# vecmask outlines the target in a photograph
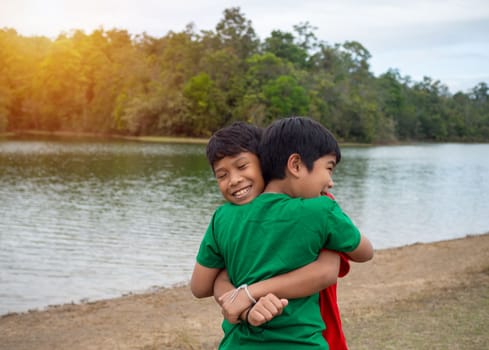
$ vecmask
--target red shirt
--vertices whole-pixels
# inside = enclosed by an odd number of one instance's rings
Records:
[[[343,332],[342,327],[339,309],[337,301],[337,284],[334,284],[321,291],[319,295],[319,303],[321,315],[326,326],[326,328],[323,332],[323,336],[329,345],[330,350],[346,350],[348,349],[345,337]],[[340,253],[340,268],[338,277],[343,277],[349,272],[350,266],[348,259],[344,254]]]
[[[339,309],[337,301],[337,283],[321,291],[319,295],[319,300],[320,312],[324,322],[325,322],[326,328],[323,332],[323,336],[327,341],[330,350],[346,350],[348,349],[345,336],[343,332],[342,327]],[[343,277],[349,272],[350,266],[347,256],[340,252],[340,267],[338,277]],[[329,192],[325,194],[325,195],[334,200],[335,200],[334,196]]]

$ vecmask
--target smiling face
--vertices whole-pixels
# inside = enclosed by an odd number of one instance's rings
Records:
[[[264,182],[260,166],[260,162],[258,158],[255,154],[248,152],[243,152],[233,157],[227,156],[219,160],[214,163],[214,173],[220,190],[225,199],[232,203],[239,205],[248,203],[262,193],[264,188]]]
[[[311,198],[326,194],[331,187],[335,186],[332,178],[336,163],[336,156],[330,154],[322,157],[316,160],[313,165],[313,169],[309,172],[304,165],[303,169],[304,172],[301,181],[301,187],[300,185],[298,196],[304,198]]]

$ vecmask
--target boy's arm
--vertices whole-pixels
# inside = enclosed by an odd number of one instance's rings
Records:
[[[272,292],[276,297],[290,299],[304,297],[314,294],[331,285],[336,283],[339,270],[340,259],[337,253],[324,250],[320,252],[317,260],[296,270],[261,281],[248,286],[248,291],[254,299],[258,299]],[[214,294],[216,298],[221,305],[223,314],[226,319],[232,323],[237,322],[241,313],[251,305],[252,301],[244,290],[240,290],[234,298],[232,297],[235,287],[230,282],[225,271],[217,279],[214,288]]]
[[[216,278],[213,289],[214,296],[217,302],[220,304],[219,298],[225,294],[227,292],[231,291],[235,289],[234,285],[232,284],[230,280],[226,269],[222,269]]]
[[[274,294],[281,298],[286,298],[291,299],[309,296],[327,287],[336,283],[339,270],[339,265],[340,261],[338,253],[326,250],[322,250],[319,255],[316,261],[297,269],[281,275],[262,281],[257,282],[248,287],[253,296],[260,297],[270,293]]]
[[[351,252],[345,252],[345,253],[352,261],[362,263],[360,262],[365,262],[370,260],[373,258],[374,252],[373,247],[369,239],[362,234],[361,237],[360,242],[356,249]]]
[[[359,263],[368,261],[372,259],[374,254],[373,247],[370,241],[365,236],[361,235],[361,239],[359,244],[355,250],[351,252],[345,253],[349,258],[351,260]],[[333,200],[336,200],[334,196],[331,192],[328,192],[323,194]]]
[[[196,262],[192,275],[190,284],[191,292],[195,297],[200,298],[209,297],[213,295],[214,284],[217,276],[222,269],[214,268],[209,268],[199,264],[200,263]]]

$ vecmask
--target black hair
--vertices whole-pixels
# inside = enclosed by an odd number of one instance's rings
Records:
[[[257,126],[240,121],[239,121],[220,129],[213,134],[209,140],[206,149],[206,153],[209,164],[214,171],[215,162],[227,156],[235,156],[242,152],[249,152],[259,156],[259,145],[263,130]]]
[[[341,157],[340,148],[335,138],[331,132],[318,122],[308,117],[290,117],[277,120],[268,126],[264,131],[261,141],[259,150],[263,177],[266,183],[274,179],[281,179],[285,178],[285,171],[288,159],[292,154],[296,153],[300,155],[301,159],[304,163],[309,171],[312,171],[313,165],[316,160],[326,155],[336,155],[336,163],[340,163]]]

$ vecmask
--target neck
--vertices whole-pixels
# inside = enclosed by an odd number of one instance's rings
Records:
[[[264,193],[277,193],[286,194],[290,196],[294,196],[291,190],[291,188],[293,188],[289,182],[286,177],[286,179],[282,179],[278,180],[278,179],[270,181],[267,185],[264,190]]]

